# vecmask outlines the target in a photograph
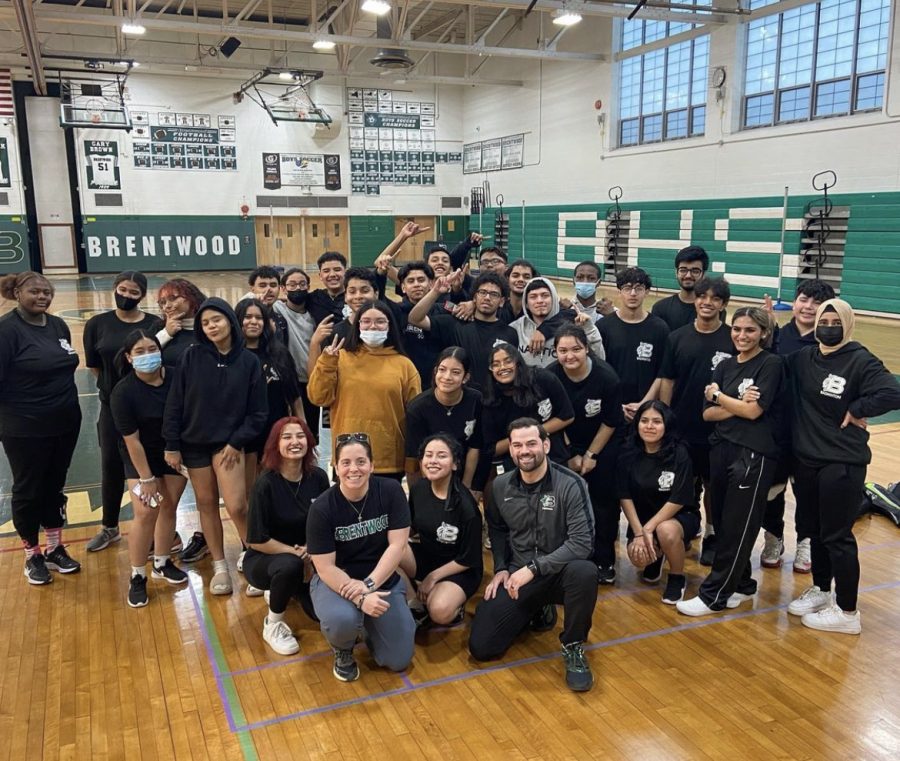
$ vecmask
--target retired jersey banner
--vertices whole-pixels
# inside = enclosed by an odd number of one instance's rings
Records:
[[[286,186],[324,187],[328,190],[337,190],[341,189],[340,166],[340,156],[335,154],[263,153],[264,188],[274,190]]]
[[[8,144],[6,138],[0,138],[0,187],[11,187],[11,180],[9,163]]]
[[[92,190],[121,190],[121,185],[119,165],[118,144],[114,141],[92,140],[84,140],[84,149],[88,188]]]

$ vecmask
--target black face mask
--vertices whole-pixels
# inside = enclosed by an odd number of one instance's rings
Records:
[[[835,326],[818,326],[815,331],[815,337],[823,345],[830,347],[836,346],[842,342],[844,337],[843,328],[840,324]]]
[[[287,291],[287,297],[290,302],[291,303],[297,306],[302,306],[307,302],[308,294],[308,290],[296,290],[292,291]]]
[[[120,310],[128,312],[136,308],[140,302],[141,298],[132,298],[117,292],[114,294],[116,306]]]

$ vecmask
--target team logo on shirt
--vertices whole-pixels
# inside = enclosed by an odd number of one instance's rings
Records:
[[[744,378],[741,382],[738,387],[738,398],[743,399],[744,394],[750,387],[754,385],[754,378]]]
[[[438,528],[436,534],[438,542],[446,544],[452,544],[456,543],[459,533],[458,527],[442,522]]]
[[[668,471],[662,471],[658,479],[659,491],[669,491],[674,483],[675,477],[674,472]]]
[[[650,343],[641,341],[636,348],[636,357],[637,361],[644,361],[648,362],[652,360],[653,350],[653,345]]]
[[[77,353],[71,345],[70,345],[69,341],[61,337],[59,340],[60,347],[65,350],[68,354],[73,355]]]
[[[466,421],[464,429],[464,436],[467,440],[473,435],[476,422],[475,418]]]
[[[715,370],[715,369],[720,362],[731,357],[732,355],[728,353],[717,351],[713,356],[711,362],[711,370]]]
[[[540,505],[542,510],[546,510],[551,511],[555,509],[556,505],[556,499],[555,495],[551,494],[543,494],[540,498]]]
[[[353,311],[352,310],[349,306],[345,304],[342,308],[342,316],[344,319],[348,318],[352,315]]]
[[[840,376],[833,374],[829,374],[824,380],[820,394],[831,398],[840,399],[845,389],[846,383],[846,379]]]
[[[596,416],[601,412],[602,404],[602,400],[598,399],[587,399],[585,405],[585,413],[588,418]]]
[[[552,413],[552,404],[549,398],[545,398],[538,403],[537,410],[538,414],[541,418],[542,422],[546,422],[550,417]]]
[[[424,340],[424,331],[420,328],[408,323],[404,332],[413,336],[418,340]]]

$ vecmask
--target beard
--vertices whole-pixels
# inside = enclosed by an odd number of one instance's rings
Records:
[[[537,453],[532,457],[526,456],[524,460],[521,457],[513,459],[516,465],[522,472],[533,472],[542,466],[546,459],[546,454],[542,451]]]

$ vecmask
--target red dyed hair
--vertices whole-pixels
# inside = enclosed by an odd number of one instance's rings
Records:
[[[261,461],[264,468],[273,471],[279,471],[282,464],[283,459],[279,451],[279,445],[280,437],[285,426],[291,424],[296,424],[300,426],[306,437],[308,444],[308,449],[301,462],[301,471],[304,476],[309,474],[317,464],[318,458],[315,439],[310,429],[305,421],[297,417],[287,416],[280,419],[273,425],[265,445]]]
[[[190,308],[190,313],[184,317],[191,317],[195,316],[201,304],[206,300],[206,296],[201,292],[197,286],[190,281],[182,278],[173,278],[164,283],[160,288],[158,292],[158,300],[168,296],[181,297],[185,299],[188,303]]]

